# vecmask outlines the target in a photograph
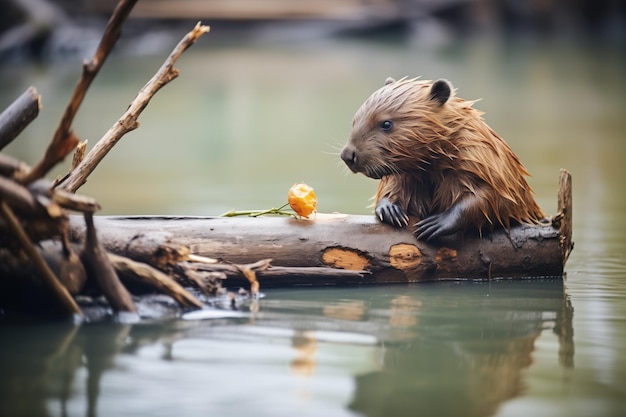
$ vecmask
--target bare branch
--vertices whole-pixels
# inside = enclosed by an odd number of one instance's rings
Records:
[[[158,71],[139,92],[126,111],[120,118],[105,134],[77,167],[63,180],[59,183],[58,187],[74,192],[85,183],[86,179],[117,142],[127,133],[139,127],[137,120],[140,114],[149,103],[152,97],[165,85],[178,76],[178,70],[173,67],[175,62],[182,53],[194,43],[199,37],[208,32],[210,28],[199,23],[178,44]]]
[[[31,86],[0,114],[0,150],[10,143],[13,139],[19,135],[22,131],[39,113],[41,107],[40,96],[35,88]]]
[[[55,165],[63,160],[79,143],[78,137],[72,132],[71,127],[75,116],[91,84],[120,36],[123,24],[138,0],[121,0],[111,16],[97,49],[91,60],[83,63],[83,71],[52,139],[41,161],[26,175],[17,179],[22,183],[27,184],[42,177]]]

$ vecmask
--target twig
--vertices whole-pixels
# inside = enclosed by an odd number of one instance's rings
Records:
[[[99,243],[93,221],[93,215],[90,211],[84,214],[87,230],[87,236],[84,248],[81,257],[88,275],[95,278],[99,288],[102,292],[114,311],[137,313],[131,296],[127,289],[122,285],[108,257],[101,244]]]
[[[68,313],[82,318],[80,309],[65,287],[59,281],[42,257],[40,253],[36,250],[28,236],[20,225],[19,221],[9,206],[4,202],[0,202],[0,212],[7,222],[9,227],[20,243],[23,249],[28,255],[40,272],[44,280],[52,290]]]
[[[62,207],[70,210],[82,212],[94,212],[100,210],[100,205],[96,200],[90,197],[79,195],[62,190],[52,190],[51,195],[52,201]]]
[[[209,31],[209,27],[199,23],[178,44],[158,71],[139,92],[126,111],[120,118],[105,134],[83,160],[58,186],[66,190],[74,192],[85,183],[87,178],[104,157],[121,138],[125,134],[139,127],[137,120],[140,114],[149,103],[152,97],[165,85],[178,76],[178,71],[173,66],[178,57],[201,36]]]
[[[23,93],[8,107],[0,114],[0,150],[10,143],[13,139],[19,135],[22,131],[38,114],[41,107],[40,96],[35,88],[31,86]]]
[[[271,259],[266,259],[257,262],[251,265],[235,265],[238,269],[250,283],[250,291],[253,297],[258,297],[260,285],[257,279],[256,271],[261,272],[268,269],[271,263]]]
[[[123,277],[128,277],[134,280],[157,288],[174,299],[185,308],[202,308],[204,305],[180,285],[166,274],[147,264],[135,261],[125,257],[108,253],[108,257],[116,271]]]
[[[210,264],[215,264],[219,262],[219,260],[212,258],[202,256],[198,255],[190,254],[188,256],[188,261],[193,262],[203,263]]]
[[[63,182],[76,167],[81,163],[85,156],[88,140],[84,140],[77,145],[73,156],[71,165],[70,169],[66,175],[62,176],[57,176],[53,181],[50,188],[56,188],[59,183]]]
[[[27,184],[43,176],[55,165],[64,159],[79,143],[79,139],[71,130],[72,123],[90,85],[102,66],[120,36],[123,24],[129,15],[137,0],[120,0],[109,21],[96,51],[91,60],[83,63],[83,71],[59,124],[47,149],[41,161],[26,175],[17,179],[22,183]]]

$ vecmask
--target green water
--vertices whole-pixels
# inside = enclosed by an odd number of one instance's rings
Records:
[[[421,76],[427,79],[447,77],[465,99],[483,98],[478,104],[489,124],[507,140],[533,175],[530,181],[545,212],[555,213],[558,170],[566,167],[574,177],[574,251],[566,267],[566,282],[508,282],[461,285],[432,284],[412,286],[267,290],[264,299],[238,307],[244,317],[153,321],[132,325],[110,324],[0,326],[0,415],[137,415],[400,416],[404,415],[453,416],[619,416],[626,407],[626,220],[626,163],[626,71],[624,48],[572,42],[477,41],[436,48],[421,45],[327,41],[267,46],[211,46],[210,34],[198,48],[189,50],[179,61],[180,77],[157,94],[140,119],[141,127],[121,140],[79,192],[97,198],[106,214],[218,214],[231,209],[255,209],[283,205],[290,185],[302,180],[316,188],[320,210],[368,214],[375,181],[348,173],[336,154],[350,132],[352,116],[362,101],[388,77]],[[30,84],[39,88],[44,104],[39,118],[5,151],[34,164],[49,140],[80,70],[78,62],[42,66],[18,65],[0,67],[0,106],[7,104]],[[74,130],[92,144],[110,127],[162,62],[163,57],[130,58],[113,57],[98,77],[77,117]]]

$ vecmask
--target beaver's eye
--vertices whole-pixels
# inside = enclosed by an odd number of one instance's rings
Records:
[[[381,129],[385,131],[388,131],[392,129],[393,125],[392,121],[388,120],[384,120],[380,125]]]

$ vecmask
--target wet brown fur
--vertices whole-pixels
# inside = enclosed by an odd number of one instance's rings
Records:
[[[445,211],[461,198],[470,199],[471,203],[463,216],[464,229],[475,227],[479,229],[501,225],[509,229],[511,222],[524,223],[535,223],[546,217],[533,198],[533,193],[525,178],[529,174],[511,148],[482,119],[482,112],[473,108],[474,102],[455,97],[453,93],[445,103],[441,104],[430,97],[433,82],[404,78],[387,84],[372,94],[356,113],[353,122],[353,129],[348,145],[354,148],[357,158],[352,170],[381,180],[375,198],[375,205],[384,197],[397,204],[410,216],[419,220]],[[393,120],[393,128],[387,133],[379,125],[385,120]]]

